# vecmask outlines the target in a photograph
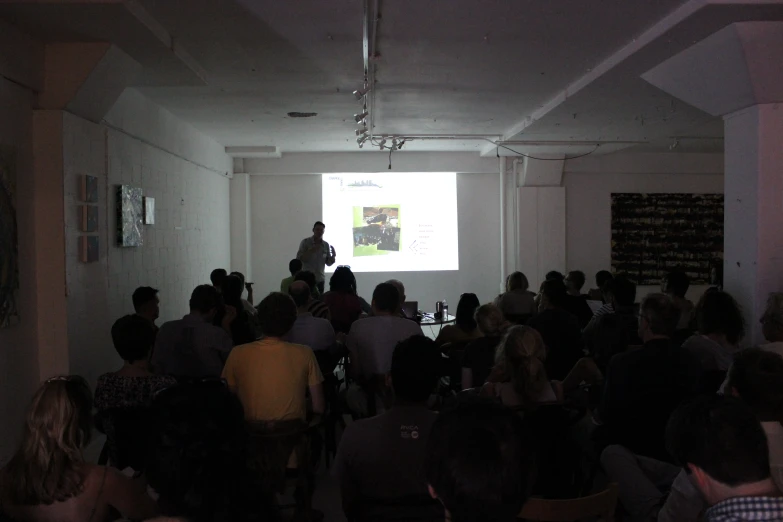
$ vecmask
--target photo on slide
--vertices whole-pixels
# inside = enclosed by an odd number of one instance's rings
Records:
[[[381,255],[387,255],[391,253],[400,251],[400,238],[401,230],[399,205],[386,205],[374,207],[353,206],[353,256],[357,257]]]

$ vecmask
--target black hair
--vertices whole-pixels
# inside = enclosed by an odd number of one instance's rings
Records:
[[[221,284],[223,279],[228,275],[226,270],[222,268],[217,268],[212,271],[210,275],[210,279],[213,286],[219,287]]]
[[[581,290],[585,284],[586,280],[586,276],[585,276],[584,272],[576,270],[576,271],[569,271],[566,277],[571,281],[572,281],[574,286],[576,290]]]
[[[200,285],[192,292],[189,304],[191,310],[204,314],[208,313],[212,310],[218,308],[222,303],[221,296],[215,287],[208,285]]]
[[[561,279],[546,279],[541,288],[542,295],[546,296],[547,300],[551,305],[559,308],[563,306],[567,298],[567,291],[565,285]]]
[[[545,277],[546,282],[547,281],[554,280],[564,281],[564,276],[561,272],[552,270],[554,271],[552,271],[548,272]]]
[[[763,422],[783,422],[783,357],[776,353],[754,348],[742,350],[735,355],[734,362],[729,371],[727,389],[734,389],[742,401],[752,409],[759,420]]]
[[[123,360],[131,363],[138,360],[143,360],[148,358],[155,342],[156,333],[153,324],[143,317],[136,315],[127,315],[115,321],[111,329],[111,335],[115,349]]]
[[[317,287],[316,278],[315,274],[311,271],[307,270],[300,270],[294,277],[294,281],[302,281],[306,283],[311,290],[312,294],[316,291]]]
[[[325,224],[324,223],[320,221],[316,221],[313,226],[313,229],[320,225],[321,226],[325,228]]]
[[[597,284],[598,289],[603,289],[604,284],[609,281],[613,279],[614,277],[611,272],[604,270],[600,270],[602,271],[597,272],[595,276],[596,286]]]
[[[159,393],[154,399],[151,410],[149,455],[144,476],[159,495],[158,503],[163,516],[182,517],[192,522],[248,522],[258,520],[279,520],[272,502],[272,495],[259,481],[258,476],[248,465],[248,434],[242,406],[238,398],[221,381],[214,381],[180,384]]]
[[[607,295],[612,294],[616,302],[622,306],[632,306],[635,302],[637,289],[636,284],[624,275],[620,275],[614,277],[606,282],[601,290]]]
[[[477,323],[474,316],[476,311],[480,307],[480,302],[475,293],[466,293],[461,295],[460,299],[457,306],[456,315],[456,325],[465,331],[474,331],[477,327]]]
[[[728,293],[718,290],[703,294],[696,308],[696,319],[698,332],[703,335],[714,334],[724,334],[729,343],[736,344],[745,336],[745,323],[740,307],[734,298]]]
[[[304,285],[301,290],[294,285],[289,286],[289,294],[297,307],[301,307],[306,305],[309,301],[311,297],[311,289],[307,284],[302,281]]]
[[[427,400],[435,388],[439,377],[438,371],[441,355],[433,340],[421,335],[416,335],[398,343],[394,350],[391,365],[391,371],[392,385],[396,398],[409,402],[423,402]]]
[[[533,446],[520,416],[499,404],[477,400],[460,404],[453,409],[439,413],[430,433],[426,453],[425,471],[427,481],[450,514],[452,522],[472,522],[478,520],[496,522],[516,520],[517,515],[528,498],[531,484],[534,458]]]
[[[640,308],[640,316],[646,320],[652,333],[656,335],[671,336],[675,333],[681,314],[667,294],[654,293],[647,296],[643,299]]]
[[[678,270],[669,272],[665,277],[665,291],[672,294],[677,297],[684,298],[690,286],[690,280],[686,273]]]
[[[380,311],[387,312],[392,312],[396,311],[399,305],[399,292],[393,284],[389,283],[382,283],[377,285],[372,296],[373,305]]]
[[[331,277],[329,283],[330,290],[335,292],[356,294],[356,280],[354,275],[350,268],[346,266],[339,266]]]
[[[156,299],[159,290],[148,286],[140,287],[135,290],[132,295],[132,299],[134,310],[138,313],[144,305]]]
[[[666,431],[667,448],[677,463],[690,473],[689,464],[699,467],[712,478],[731,487],[762,481],[770,477],[770,469],[767,438],[758,420],[750,408],[735,398],[718,395],[706,395],[697,398],[679,407],[670,417]]]
[[[263,334],[270,337],[281,337],[290,331],[297,317],[297,308],[292,298],[285,294],[278,292],[272,292],[257,305],[260,327]]]
[[[289,262],[288,269],[292,276],[296,275],[298,272],[302,270],[303,266],[303,264],[301,260],[297,258],[290,260]]]
[[[229,274],[230,276],[234,276],[239,278],[242,284],[243,288],[246,280],[245,276],[242,272],[234,271]]]
[[[242,294],[244,289],[240,278],[233,275],[227,275],[221,283],[222,298],[225,304],[235,307],[239,313],[243,310],[241,299]]]

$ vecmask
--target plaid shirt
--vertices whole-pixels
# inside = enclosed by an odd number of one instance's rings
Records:
[[[715,505],[706,511],[705,518],[706,522],[734,522],[757,521],[766,522],[779,521],[783,520],[783,497],[772,497],[763,496],[759,497],[739,497],[728,499]]]

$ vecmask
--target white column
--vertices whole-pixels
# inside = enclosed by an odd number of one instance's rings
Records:
[[[230,241],[231,247],[231,269],[243,273],[248,281],[253,281],[251,257],[251,211],[250,188],[250,175],[245,173],[234,173],[230,183],[230,213],[231,235]]]
[[[757,344],[763,341],[759,321],[769,293],[783,290],[783,104],[765,104],[750,107],[725,116],[725,287],[742,305],[748,328],[746,342]]]

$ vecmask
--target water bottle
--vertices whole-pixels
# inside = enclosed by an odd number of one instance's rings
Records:
[[[442,313],[443,321],[446,321],[448,318],[448,305],[445,299],[442,302]]]

